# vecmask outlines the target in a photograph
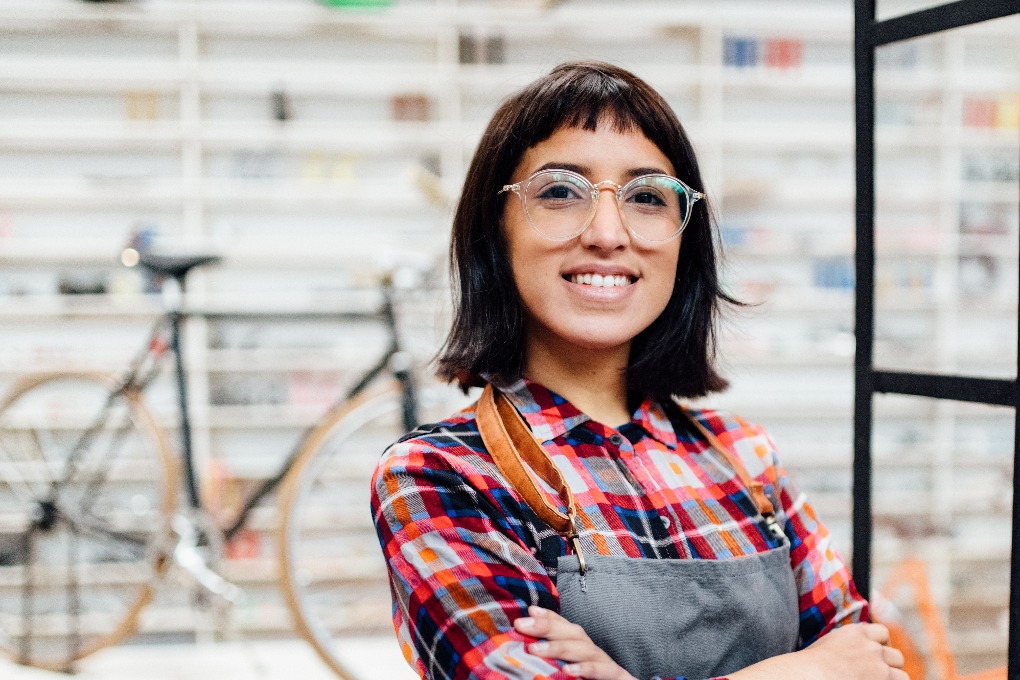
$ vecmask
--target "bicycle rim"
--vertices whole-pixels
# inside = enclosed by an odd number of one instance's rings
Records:
[[[394,383],[357,398],[320,425],[312,435],[285,482],[280,498],[280,541],[281,586],[299,632],[341,678],[354,679],[339,657],[336,641],[346,636],[392,632],[391,602],[386,565],[379,547],[369,508],[371,474],[383,450],[403,434],[400,384]]]
[[[75,661],[134,632],[139,612],[152,598],[156,579],[166,566],[167,519],[173,512],[176,476],[162,432],[135,392],[122,392],[113,397],[116,382],[100,375],[66,373],[31,377],[19,382],[0,405],[0,648],[19,663],[54,670],[71,670]]]

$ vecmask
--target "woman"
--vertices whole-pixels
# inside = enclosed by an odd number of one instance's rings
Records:
[[[465,386],[488,384],[479,403],[439,423],[420,427],[385,452],[374,477],[373,512],[392,581],[395,626],[406,657],[422,678],[614,678],[689,677],[850,679],[903,678],[901,654],[887,646],[888,631],[866,621],[867,607],[809,504],[793,488],[765,431],[726,413],[681,408],[672,399],[699,397],[727,387],[713,365],[713,330],[717,307],[730,300],[719,288],[708,205],[693,149],[675,115],[660,95],[632,74],[606,63],[565,63],[504,102],[491,121],[470,166],[454,221],[451,253],[459,293],[453,327],[439,359],[440,374]]]

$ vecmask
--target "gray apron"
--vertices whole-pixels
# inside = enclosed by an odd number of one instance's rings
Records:
[[[529,432],[526,424],[504,397],[497,400],[490,385],[486,387],[478,404],[477,419],[482,439],[501,472],[541,519],[566,538],[574,554],[558,557],[556,584],[560,599],[560,615],[581,626],[596,645],[639,680],[664,677],[708,678],[737,671],[767,658],[796,650],[799,640],[799,604],[789,556],[789,542],[774,519],[774,511],[759,482],[751,480],[738,457],[723,447],[711,432],[686,411],[693,424],[714,447],[728,459],[756,505],[767,530],[784,544],[767,552],[723,560],[626,558],[582,553],[576,522],[576,503],[560,471]],[[548,502],[533,478],[535,473],[559,493],[567,512]]]
[[[560,598],[561,615],[584,628],[593,642],[636,678],[647,680],[655,676],[669,677],[708,678],[737,671],[764,659],[796,650],[799,636],[799,608],[787,544],[767,552],[725,560],[679,559],[635,559],[587,554],[585,572],[582,578],[576,556],[558,557],[556,583]]]

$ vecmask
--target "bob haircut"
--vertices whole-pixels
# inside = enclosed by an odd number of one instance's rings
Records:
[[[515,284],[502,222],[507,194],[496,193],[510,180],[526,150],[545,140],[561,128],[582,128],[593,132],[601,122],[623,132],[639,129],[671,162],[679,178],[696,189],[704,190],[693,148],[678,119],[664,98],[644,81],[622,68],[596,61],[576,61],[562,64],[502,102],[484,133],[469,168],[453,222],[450,268],[454,286],[454,316],[451,330],[437,357],[439,376],[466,388],[483,384],[486,379],[508,380],[520,375],[524,364],[526,314]],[[696,202],[682,238],[673,293],[661,315],[633,339],[626,377],[629,398],[696,397],[725,389],[729,384],[715,370],[715,325],[721,301],[740,304],[721,290],[717,275],[714,231],[707,199]]]

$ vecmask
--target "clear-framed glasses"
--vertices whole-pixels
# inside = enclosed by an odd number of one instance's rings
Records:
[[[522,182],[503,186],[498,193],[513,192],[521,199],[528,220],[534,229],[547,238],[558,241],[571,239],[582,233],[590,223],[596,211],[601,189],[614,188],[619,209],[624,224],[633,235],[645,241],[656,242],[668,241],[680,234],[689,221],[693,205],[705,195],[689,187],[677,178],[663,174],[641,175],[621,186],[609,180],[594,184],[581,175],[569,170],[548,169],[537,172]]]

